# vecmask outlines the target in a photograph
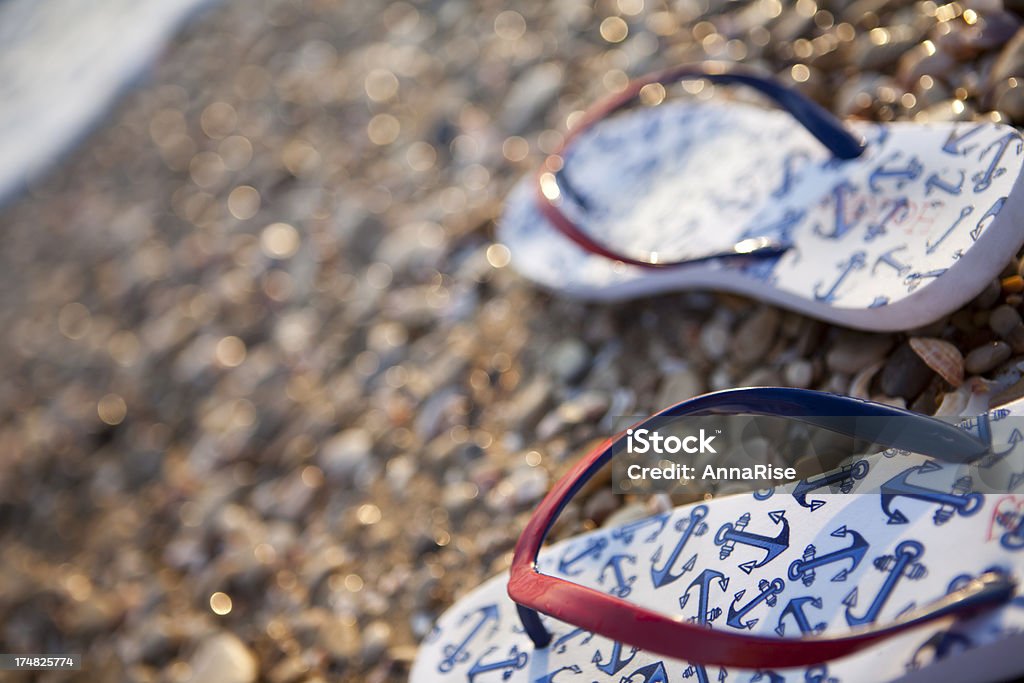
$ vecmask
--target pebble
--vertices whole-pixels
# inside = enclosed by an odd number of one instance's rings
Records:
[[[376,662],[387,649],[391,638],[392,632],[391,626],[385,621],[381,620],[377,620],[368,624],[362,631],[362,641],[361,656],[364,661],[369,662]]]
[[[552,388],[552,381],[545,375],[539,374],[516,391],[515,395],[507,404],[503,412],[506,423],[513,429],[522,431],[533,427],[542,416],[550,403]]]
[[[1024,353],[1024,324],[1014,329],[1005,339],[1010,345],[1014,354]]]
[[[767,307],[759,310],[740,324],[736,330],[731,349],[731,355],[738,362],[742,364],[750,364],[763,358],[774,343],[781,317],[778,309]]]
[[[993,310],[989,318],[989,326],[1000,338],[1009,343],[1014,353],[1024,353],[1024,322],[1016,309],[1009,305],[1004,304]]]
[[[1005,339],[1017,328],[1024,323],[1019,313],[1013,308],[1005,304],[999,306],[992,310],[989,319],[989,325],[996,334]]]
[[[976,308],[987,309],[992,307],[999,301],[1002,291],[1002,285],[998,279],[993,279],[986,287],[975,299],[972,303]]]
[[[992,342],[971,350],[965,358],[965,367],[968,373],[978,375],[986,373],[1005,361],[1013,354],[1010,346],[1004,342]]]
[[[805,359],[797,359],[786,364],[783,374],[785,381],[788,386],[799,388],[806,388],[810,386],[814,377],[814,368],[812,363]]]
[[[705,393],[706,388],[703,380],[698,373],[689,368],[682,368],[663,378],[656,402],[658,408],[664,408]]]
[[[502,126],[505,130],[515,133],[523,131],[531,121],[545,109],[563,86],[563,69],[557,62],[548,62],[535,65],[518,77],[508,90],[501,116]]]
[[[884,358],[893,345],[893,340],[890,336],[855,332],[843,332],[835,345],[826,355],[826,362],[830,370],[834,372],[852,375],[867,366]]]
[[[888,359],[882,369],[880,379],[881,390],[890,397],[900,397],[911,400],[921,393],[934,375],[934,371],[918,356],[908,343],[904,343],[899,346]]]
[[[519,467],[495,486],[488,494],[488,503],[496,510],[503,512],[509,512],[537,502],[546,494],[551,483],[547,471],[540,467]]]
[[[587,346],[581,341],[574,339],[564,339],[551,348],[545,360],[548,369],[559,379],[565,382],[574,383],[582,377],[590,366],[591,354]]]
[[[621,507],[622,497],[613,493],[612,489],[608,487],[602,487],[593,495],[589,498],[584,506],[583,511],[584,517],[593,521],[596,525],[601,526],[606,519],[614,512]]]
[[[258,673],[258,666],[256,658],[250,649],[234,633],[222,632],[201,640],[190,662],[192,676],[191,680],[197,683],[255,683]]]
[[[582,392],[560,404],[557,409],[557,414],[565,424],[574,425],[586,422],[598,421],[608,409],[610,404],[610,397],[602,391],[591,390]]]
[[[993,90],[992,100],[994,109],[1007,115],[1014,120],[1020,120],[1024,119],[1024,89],[1015,81],[1007,81],[996,86]]]
[[[716,360],[723,358],[729,349],[730,329],[726,320],[717,318],[710,323],[704,326],[701,330],[699,338],[700,348],[709,359]]]
[[[370,463],[372,448],[372,436],[366,431],[359,428],[352,428],[339,433],[327,440],[321,448],[318,462],[326,474],[333,479],[351,481],[363,473]]]
[[[1011,77],[1024,75],[1024,29],[1021,29],[1003,46],[997,58],[993,64],[988,74],[989,84],[1001,82]]]

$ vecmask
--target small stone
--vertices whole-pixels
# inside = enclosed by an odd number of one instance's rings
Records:
[[[550,372],[563,381],[573,383],[584,375],[589,366],[591,358],[590,351],[584,343],[575,339],[565,339],[553,347],[546,359],[546,364]]]
[[[943,51],[937,51],[928,44],[920,43],[902,55],[898,63],[897,74],[899,83],[907,88],[913,87],[919,80],[924,75],[940,72],[953,67],[956,63],[952,56]]]
[[[855,332],[844,332],[835,345],[826,355],[826,361],[829,368],[833,372],[853,375],[863,368],[884,358],[894,342],[890,336]]]
[[[803,359],[798,359],[786,364],[784,371],[784,378],[787,385],[792,387],[801,388],[806,388],[810,386],[813,380],[814,370],[813,365],[810,361]]]
[[[545,375],[539,374],[521,388],[517,389],[515,394],[509,402],[504,413],[504,417],[508,425],[517,430],[531,429],[544,414],[551,396],[552,383]]]
[[[320,627],[317,634],[317,644],[322,647],[334,658],[341,661],[351,658],[361,649],[361,641],[360,632],[354,622],[344,619],[331,618],[326,620]]]
[[[535,503],[544,496],[548,489],[550,484],[547,472],[542,467],[527,467],[518,469],[510,478],[511,483],[515,486],[514,501],[518,506]]]
[[[688,368],[681,368],[665,378],[662,382],[656,404],[659,409],[670,406],[699,395],[705,392],[706,388],[702,378],[695,372]]]
[[[287,657],[274,666],[266,675],[266,680],[270,683],[297,683],[304,680],[302,676],[309,671],[309,665],[304,662],[301,657],[294,656],[292,657]]]
[[[994,87],[990,96],[994,104],[995,109],[1000,112],[1008,115],[1013,120],[1019,120],[1024,114],[1024,93],[1016,79],[1006,79],[1008,80],[998,84]]]
[[[709,386],[712,391],[719,391],[737,386],[736,382],[728,366],[723,365],[715,368],[709,378]]]
[[[1015,76],[1024,75],[1024,29],[1017,32],[1003,47],[999,55],[992,66],[988,77],[991,82],[999,82]]]
[[[621,499],[609,487],[602,487],[588,500],[584,506],[583,511],[584,517],[591,520],[599,526],[613,513],[620,507]]]
[[[434,615],[422,610],[412,613],[409,621],[410,629],[417,639],[423,639],[431,630],[435,619]]]
[[[557,409],[544,416],[538,424],[536,428],[536,434],[537,438],[543,441],[547,441],[560,433],[568,426]]]
[[[1024,324],[1018,326],[1005,337],[1005,339],[1010,345],[1015,354],[1024,353]]]
[[[968,373],[973,374],[982,374],[994,368],[1009,358],[1013,354],[1010,346],[1004,342],[991,342],[972,350],[965,358],[965,366]]]
[[[970,24],[966,22],[949,22],[949,30],[935,36],[934,45],[929,51],[937,54],[945,53],[961,62],[968,62],[976,58],[980,53],[1001,47],[1012,38],[1021,22],[1013,14],[1002,11],[1002,4],[982,6],[972,3],[971,7],[979,11],[981,19]],[[944,72],[938,69],[932,69],[926,73],[934,74]]]
[[[934,413],[937,408],[937,391],[933,388],[928,388],[917,397],[910,406],[910,409],[921,414],[930,415]]]
[[[606,394],[600,391],[584,391],[559,405],[556,411],[558,415],[565,424],[570,425],[599,420],[609,408],[610,400]]]
[[[557,62],[548,62],[535,65],[517,78],[507,92],[501,119],[503,129],[514,132],[519,132],[526,128],[530,123],[557,95],[563,84],[563,69]]]
[[[202,641],[199,645],[191,660],[192,680],[198,683],[252,683],[257,679],[258,667],[256,657],[238,637],[230,633],[222,632]]]
[[[986,287],[975,299],[973,303],[976,307],[983,309],[989,309],[997,303],[1002,292],[1002,285],[998,279],[993,279]]]
[[[352,480],[367,466],[371,458],[372,444],[372,438],[367,431],[357,428],[352,428],[339,433],[329,439],[322,447],[317,462],[329,477],[345,480]]]
[[[904,343],[892,354],[883,367],[880,380],[881,389],[887,396],[913,399],[923,391],[934,374],[934,372],[914,351],[909,344]]]
[[[1021,293],[1024,289],[1024,278],[1019,275],[1012,275],[1002,280],[1001,285],[1003,292],[1009,294]]]
[[[762,359],[769,350],[775,340],[781,316],[776,308],[766,307],[759,310],[740,324],[736,331],[731,350],[733,358],[739,363],[748,364]]]
[[[1018,327],[1024,323],[1019,313],[1012,307],[1004,304],[999,306],[992,311],[989,318],[989,327],[1001,338],[1005,339]]]
[[[710,323],[702,327],[699,337],[699,341],[701,349],[709,359],[716,360],[721,359],[725,354],[728,348],[730,333],[727,323],[723,320],[715,320]]]
[[[506,477],[489,491],[487,499],[489,505],[494,509],[500,512],[510,512],[527,505],[535,503],[547,492],[549,485],[549,478],[545,469],[541,467],[520,467]]]
[[[386,650],[389,646],[392,634],[391,628],[384,620],[378,620],[371,623],[363,629],[362,636],[363,640],[362,645],[362,659],[367,662],[375,662]]]
[[[951,98],[934,103],[921,111],[915,116],[915,120],[926,122],[948,122],[972,120],[977,114],[975,107],[958,98]]]

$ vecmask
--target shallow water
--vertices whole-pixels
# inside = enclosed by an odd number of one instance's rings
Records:
[[[0,3],[0,123],[0,201],[5,200],[77,142],[110,106],[120,92],[141,74],[185,19],[212,0],[5,0]]]

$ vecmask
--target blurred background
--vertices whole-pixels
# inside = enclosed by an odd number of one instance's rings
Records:
[[[759,66],[844,117],[1024,121],[1024,34],[1016,2],[625,0],[534,2],[278,0],[175,1],[5,0],[0,9],[0,368],[0,652],[83,654],[82,672],[10,675],[10,680],[268,683],[405,680],[415,649],[441,611],[485,578],[504,569],[531,508],[588,445],[608,434],[615,416],[645,413],[714,388],[775,383],[867,396],[928,413],[962,410],[975,390],[1019,396],[1024,334],[1019,258],[973,304],[926,329],[898,335],[854,333],[726,295],[679,294],[615,306],[585,305],[549,296],[517,277],[491,231],[510,186],[559,144],[567,125],[585,105],[651,68],[711,58]],[[661,502],[613,495],[607,482],[595,482],[565,511],[558,534],[639,518]],[[913,335],[950,339],[963,352],[970,380],[955,388],[917,357],[906,341]]]

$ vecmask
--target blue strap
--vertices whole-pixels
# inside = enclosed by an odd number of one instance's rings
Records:
[[[841,395],[802,389],[775,387],[758,387],[727,390],[701,396],[668,408],[645,421],[666,417],[689,416],[734,415],[741,414],[785,417],[860,439],[890,447],[930,456],[943,461],[958,463],[970,462],[986,454],[990,448],[986,442],[953,425],[938,419],[888,405]]]

